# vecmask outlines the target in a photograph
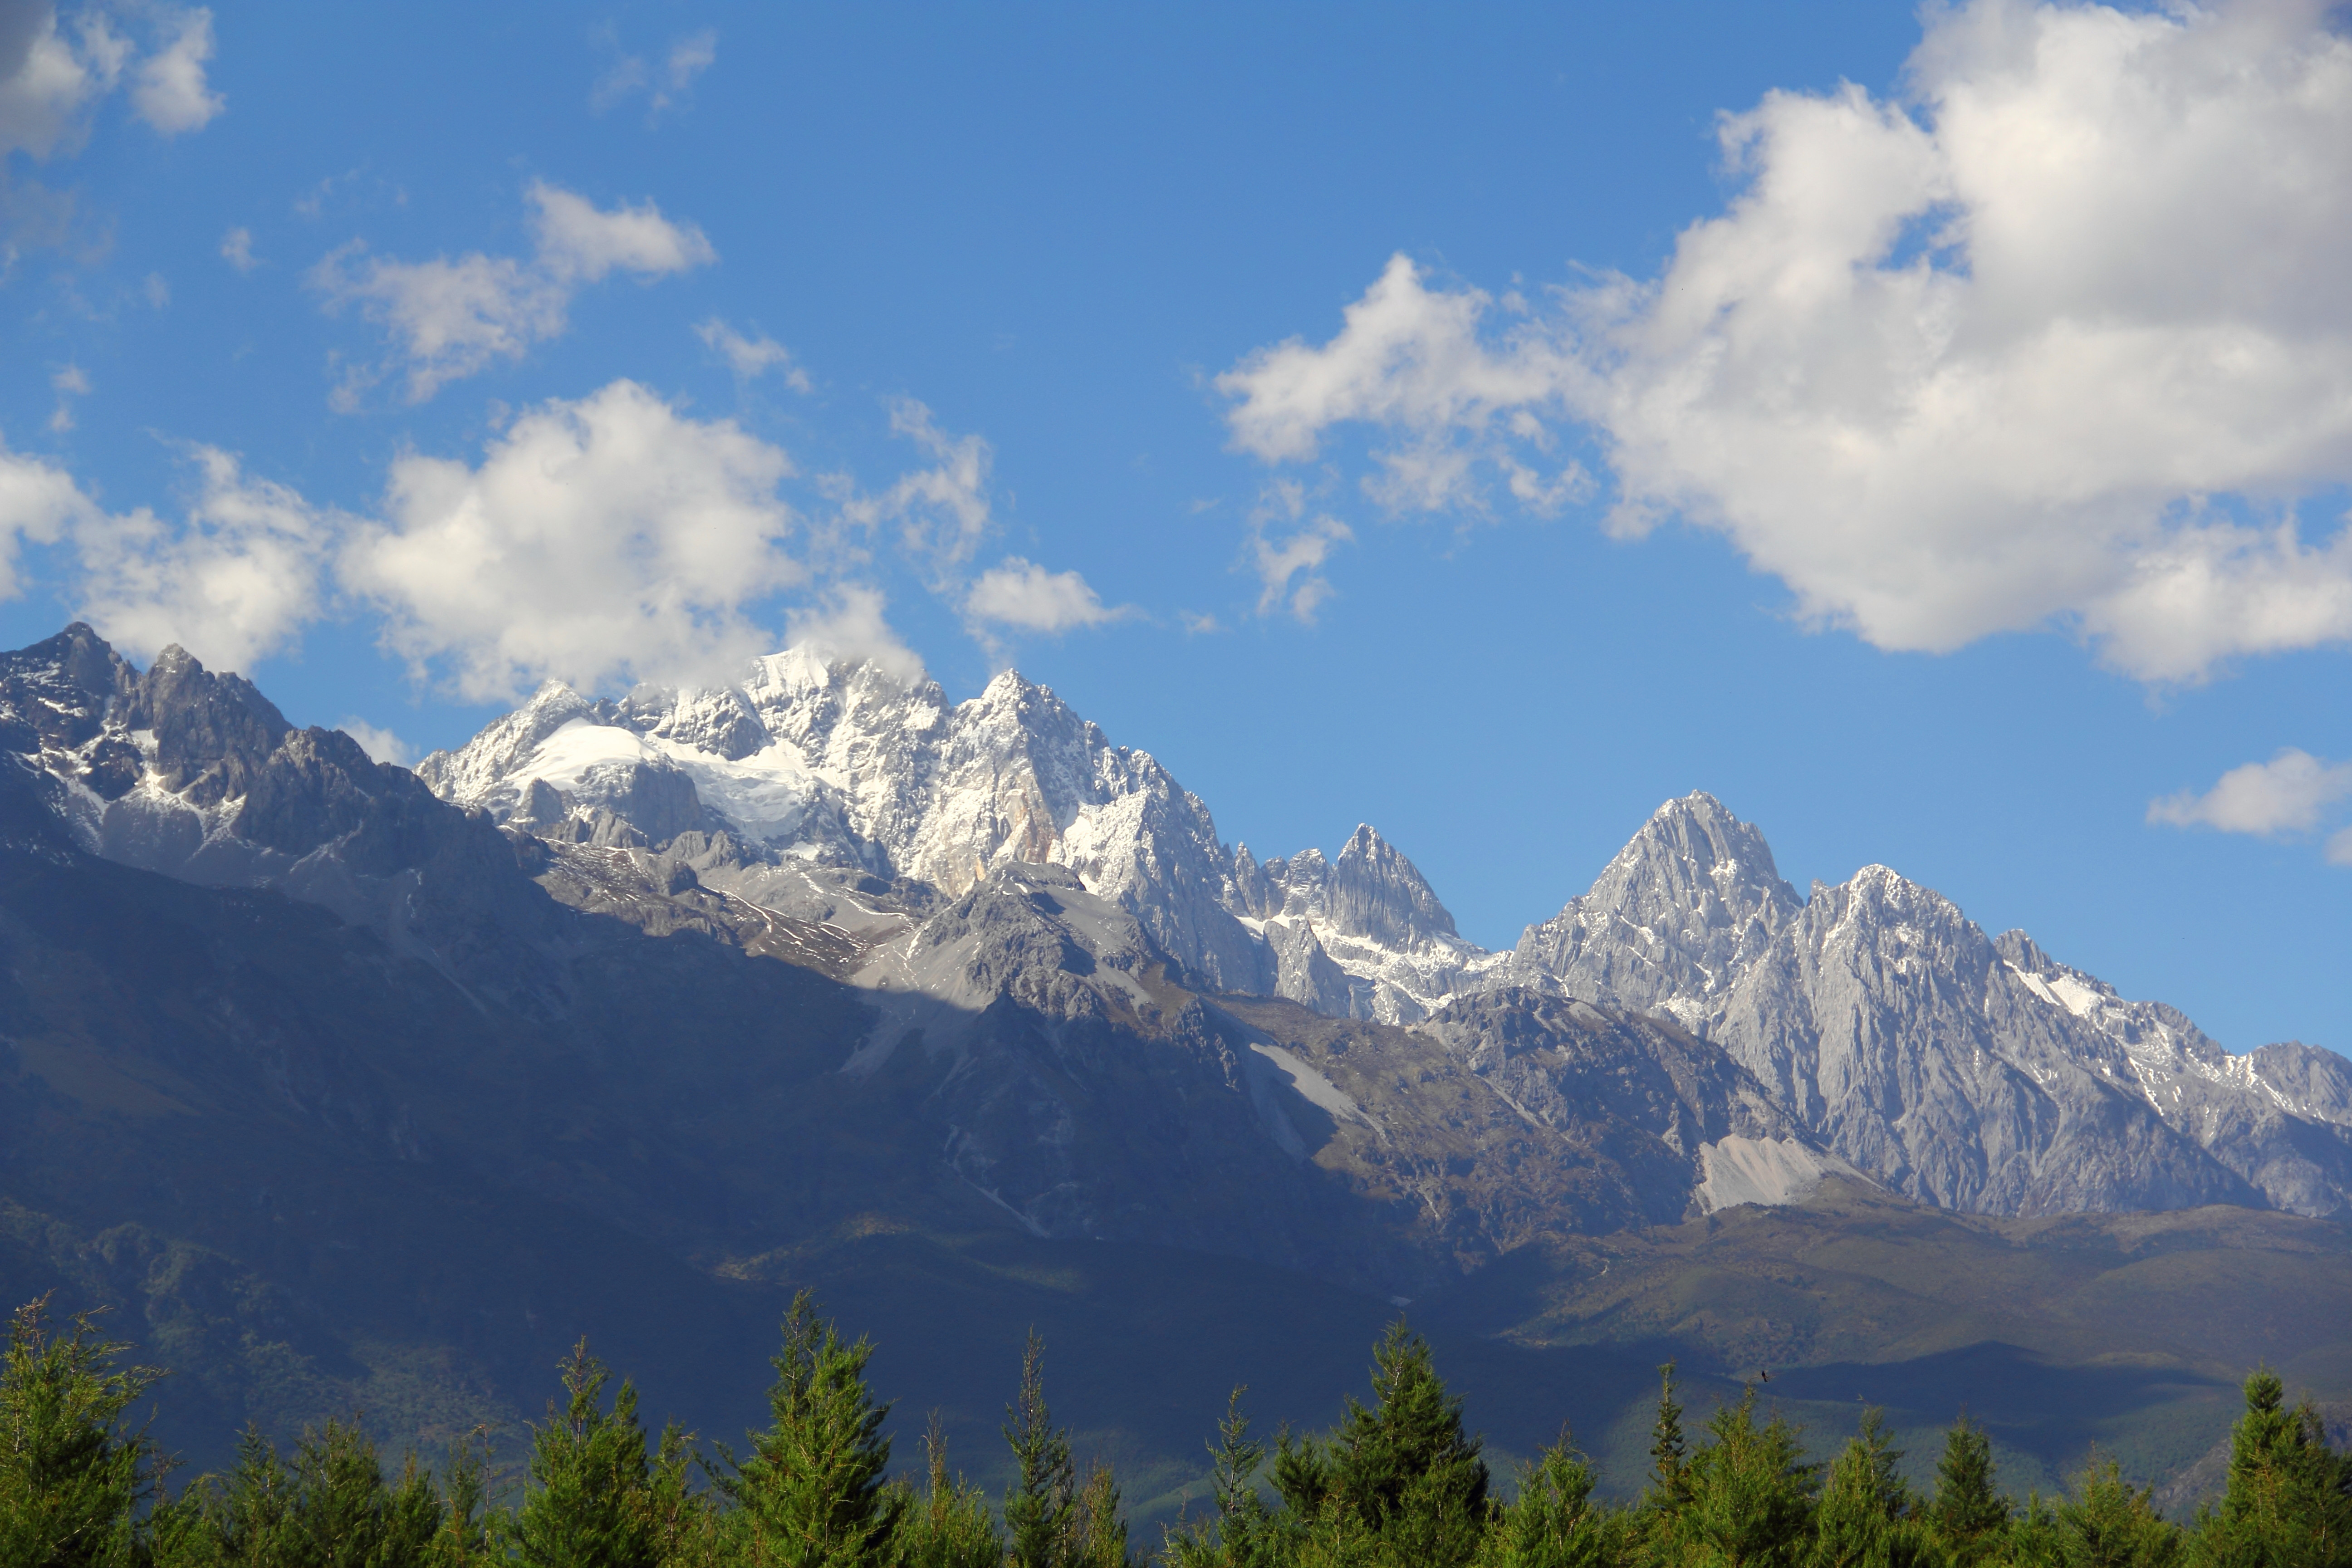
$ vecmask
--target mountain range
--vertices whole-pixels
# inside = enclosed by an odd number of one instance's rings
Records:
[[[1265,1302],[1420,1302],[1478,1342],[1553,1342],[1494,1306],[1534,1268],[1576,1296],[1601,1238],[1859,1201],[2021,1224],[2045,1215],[2274,1211],[2267,1231],[2223,1219],[2168,1231],[2278,1256],[2290,1290],[2335,1291],[2352,1191],[2352,1062],[2301,1044],[2230,1054],[2163,1004],[2134,1001],[1880,866],[1799,897],[1759,832],[1704,793],[1664,803],[1587,890],[1499,953],[1466,942],[1426,879],[1369,826],[1339,848],[1260,860],[1149,754],[1117,746],[1046,689],[1006,672],[971,700],[803,647],[760,660],[732,686],[593,698],[552,683],[458,749],[395,768],[336,731],[295,728],[250,683],[169,648],[142,672],[79,625],[0,662],[0,1044],[13,1089],[0,1102],[0,1278],[20,1291],[58,1283],[140,1312],[148,1342],[197,1369],[192,1411],[279,1426],[353,1399],[416,1434],[528,1408],[522,1374],[588,1328],[718,1422],[750,1405],[709,1358],[757,1337],[780,1289],[814,1279],[881,1315],[907,1311],[894,1269],[957,1301],[997,1300],[1076,1242],[1103,1247],[1085,1277],[1228,1279]],[[2142,1247],[2127,1225],[2093,1247]]]
[[[1369,826],[1328,859],[1316,848],[1265,861],[1219,840],[1209,810],[1146,753],[1117,747],[1045,689],[1006,672],[971,701],[800,649],[761,661],[743,683],[714,691],[643,690],[597,704],[556,683],[458,751],[428,756],[417,773],[441,797],[530,832],[646,849],[729,895],[842,925],[876,942],[1010,864],[1062,865],[1089,894],[1118,906],[1185,980],[1213,991],[1283,996],[1326,1015],[1416,1026],[1465,1042],[1500,996],[1517,989],[1595,1005],[1616,1017],[1670,1021],[1744,1068],[1801,1133],[1894,1191],[1940,1206],[1996,1215],[2176,1208],[2221,1201],[2329,1215],[2352,1204],[2352,1068],[2336,1053],[2293,1043],[2233,1056],[2164,1004],[2127,1001],[2097,979],[2051,959],[2023,931],[1988,935],[1946,899],[1879,865],[1801,897],[1780,877],[1763,835],[1702,792],[1663,805],[1588,890],[1500,954],[1467,943],[1426,879]]]

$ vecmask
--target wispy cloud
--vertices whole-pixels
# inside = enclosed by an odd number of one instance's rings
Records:
[[[1132,614],[1130,608],[1105,606],[1097,594],[1076,570],[1055,573],[1021,556],[1010,556],[980,574],[965,596],[963,607],[968,617],[985,625],[1051,635],[1107,624]]]
[[[675,38],[658,61],[620,50],[616,35],[607,28],[600,34],[603,42],[614,52],[614,61],[591,89],[590,104],[599,114],[641,95],[646,99],[649,122],[685,101],[694,82],[715,63],[718,39],[717,29],[706,28]]]
[[[1294,480],[1277,479],[1268,486],[1250,515],[1247,560],[1262,584],[1256,611],[1262,617],[1284,609],[1302,623],[1313,623],[1318,608],[1334,592],[1322,570],[1334,550],[1353,539],[1352,530],[1335,517],[1321,513],[1310,515],[1307,489]]]
[[[368,257],[358,240],[331,253],[313,268],[308,279],[331,310],[352,304],[385,329],[396,362],[406,368],[408,400],[422,403],[449,382],[477,374],[498,359],[520,359],[532,344],[559,335],[568,325],[568,308],[575,292],[619,269],[647,280],[715,261],[716,254],[698,226],[671,222],[650,201],[603,210],[573,193],[539,180],[527,192],[536,247],[529,260],[480,253],[414,263]],[[352,408],[383,366],[355,366],[334,395],[338,407]]]
[[[2183,827],[2202,826],[2227,833],[2265,836],[2309,832],[2318,827],[2330,807],[2352,795],[2352,763],[2328,763],[2297,748],[2284,748],[2268,762],[2250,763],[2227,771],[2212,787],[2203,792],[2186,791],[2150,802],[2147,821]],[[2339,834],[2330,852],[2346,841]]]
[[[56,371],[51,377],[51,385],[57,400],[47,427],[52,432],[61,434],[74,429],[76,422],[70,401],[73,397],[88,395],[91,388],[87,375],[78,365],[68,364]]]
[[[778,371],[788,388],[805,395],[813,391],[813,383],[804,371],[794,363],[789,350],[763,334],[749,338],[715,316],[695,326],[696,336],[726,361],[739,380],[749,382],[771,371]]]

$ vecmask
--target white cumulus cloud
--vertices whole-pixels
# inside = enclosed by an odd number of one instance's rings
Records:
[[[2352,795],[2352,763],[2329,763],[2297,748],[2284,748],[2268,762],[2248,763],[2227,771],[2208,792],[2185,792],[2153,801],[2147,810],[2148,821],[2180,826],[2201,826],[2230,833],[2261,835],[2310,831],[2318,826],[2326,808]]]
[[[579,401],[553,401],[518,417],[478,464],[411,454],[393,463],[383,521],[359,529],[342,555],[343,582],[383,610],[385,643],[421,674],[432,668],[469,700],[509,700],[551,676],[588,689],[642,679],[687,682],[711,678],[772,647],[772,637],[748,619],[747,606],[803,579],[803,568],[784,551],[793,517],[775,491],[793,468],[785,453],[727,421],[694,421],[635,383],[618,381]]]
[[[89,506],[77,518],[71,539],[79,563],[78,614],[132,657],[145,658],[175,642],[215,668],[244,670],[289,645],[324,608],[323,564],[343,520],[314,508],[289,487],[247,476],[233,454],[196,446],[186,450],[199,482],[182,519],[170,521],[143,507],[118,516]]]
[[[346,716],[336,727],[355,740],[374,762],[404,767],[410,765],[418,758],[415,748],[393,731],[354,716]]]
[[[793,646],[807,645],[834,659],[869,660],[903,683],[922,679],[926,670],[920,658],[907,647],[887,622],[885,595],[870,585],[852,583],[834,585],[814,604],[793,610],[787,616],[787,641]]]
[[[2352,479],[2352,46],[2317,0],[2249,0],[2150,10],[1979,0],[1930,11],[1899,102],[1848,86],[1826,94],[1777,92],[1721,125],[1725,155],[1747,183],[1725,213],[1685,229],[1659,277],[1585,281],[1534,301],[1433,284],[1398,258],[1322,345],[1295,341],[1254,353],[1219,379],[1235,445],[1273,463],[1302,460],[1343,424],[1372,432],[1375,498],[1400,511],[1481,506],[1504,494],[1539,510],[1581,493],[1582,477],[1554,443],[1589,434],[1616,479],[1612,528],[1633,535],[1669,515],[1717,531],[1790,588],[1802,616],[1890,648],[1947,650],[1998,631],[2059,625],[2087,637],[2107,663],[2150,682],[2200,680],[2231,658],[2352,639],[2352,531],[2298,515],[2297,502]]]
[[[923,666],[888,625],[873,552],[848,545],[830,512],[812,530],[782,493],[797,475],[787,453],[726,419],[697,420],[640,384],[620,379],[579,400],[556,399],[522,412],[476,458],[407,452],[390,464],[383,500],[364,516],[312,504],[289,487],[247,474],[236,455],[195,443],[178,447],[190,476],[183,503],[117,513],[101,505],[57,461],[0,447],[0,601],[37,585],[56,594],[128,652],[143,657],[176,641],[218,668],[245,668],[289,647],[322,616],[369,616],[383,648],[406,661],[413,678],[474,701],[513,700],[551,676],[587,689],[729,679],[746,659],[781,646],[772,626],[916,679]],[[907,526],[885,540],[921,576],[971,544],[958,508],[977,506],[985,522],[986,444],[939,431],[917,405],[898,415],[936,462],[883,492],[877,520]],[[952,574],[932,589],[988,647],[992,626],[1054,632],[1118,619],[1076,573],[1051,573],[1013,556],[972,582]],[[377,757],[394,758],[393,741],[352,729]],[[60,395],[88,386],[69,365],[55,373]],[[858,493],[845,476],[827,476],[818,489],[832,495]]]
[[[698,227],[670,222],[652,202],[604,210],[574,193],[539,180],[529,188],[536,253],[528,260],[478,252],[415,263],[365,257],[357,242],[328,255],[309,278],[331,309],[352,303],[387,330],[394,353],[406,365],[409,401],[423,402],[448,382],[476,374],[499,358],[520,359],[532,343],[554,337],[565,330],[570,301],[579,289],[622,270],[646,280],[714,261],[715,252]],[[349,406],[375,371],[362,369],[345,381],[338,395],[339,405]]]
[[[238,226],[226,232],[219,246],[219,255],[240,273],[249,273],[260,263],[252,251],[252,237],[248,228]]]
[[[119,26],[123,18],[98,6],[85,6],[65,19],[47,0],[10,0],[0,7],[0,156],[17,150],[39,159],[78,150],[89,128],[89,111],[130,79],[133,111],[162,134],[177,135],[199,129],[221,110],[224,100],[208,87],[205,65],[214,52],[211,11],[163,5],[134,8],[126,16],[151,37],[148,53]]]
[[[23,546],[53,544],[82,521],[103,514],[63,468],[43,458],[15,452],[0,444],[0,600],[15,598],[26,586],[21,568]]]
[[[1050,634],[1098,626],[1121,618],[1128,611],[1104,605],[1097,594],[1076,570],[1054,573],[1020,556],[1011,556],[980,574],[964,598],[965,614],[977,621],[1020,629]]]
[[[225,100],[208,87],[205,66],[215,51],[212,12],[203,7],[172,12],[168,21],[168,42],[141,64],[131,99],[139,116],[160,133],[173,136],[199,130],[225,109]]]

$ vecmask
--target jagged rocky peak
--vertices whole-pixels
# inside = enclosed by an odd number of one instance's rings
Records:
[[[455,753],[436,753],[418,771],[440,795],[538,834],[600,842],[623,823],[657,851],[691,844],[704,881],[765,900],[780,869],[836,882],[869,876],[952,900],[1004,863],[1066,864],[1095,892],[1125,907],[1179,964],[1224,988],[1255,989],[1266,966],[1262,948],[1226,906],[1228,858],[1206,809],[1147,753],[1117,747],[1046,688],[1007,670],[970,700],[951,705],[940,686],[919,672],[799,646],[753,661],[734,685],[706,689],[641,688],[616,700],[593,701],[565,688],[550,687]],[[733,871],[709,864],[709,846],[724,841],[740,851]]]
[[[180,647],[166,647],[142,673],[86,626],[77,624],[57,637],[0,658],[0,743],[26,765],[8,777],[9,833],[28,831],[117,862],[206,885],[268,886],[375,928],[404,952],[409,928],[437,918],[439,890],[513,865],[511,854],[488,822],[449,809],[404,770],[374,763],[351,736],[323,728],[297,729],[242,676],[212,671]],[[416,879],[429,863],[436,879],[419,901]]]
[[[1452,917],[1416,867],[1369,826],[1360,824],[1333,860],[1314,848],[1259,864],[1244,844],[1234,852],[1227,897],[1260,931],[1276,969],[1271,990],[1322,1012],[1402,1024],[1418,1023],[1498,959],[1460,937]]]
[[[1233,874],[1235,895],[1247,913],[1259,920],[1282,917],[1311,921],[1330,931],[1402,950],[1442,938],[1459,940],[1454,919],[1415,865],[1369,825],[1360,825],[1332,861],[1314,847],[1259,865],[1244,844],[1236,849]]]
[[[158,788],[205,807],[244,796],[255,774],[294,728],[259,691],[238,675],[213,673],[177,644],[165,648],[144,674],[121,658],[87,625],[76,622],[58,636],[8,655],[0,672],[0,700],[10,722],[26,726],[16,737],[16,748],[46,756],[52,773],[81,782],[102,800],[117,800],[152,773]]]
[[[1324,897],[1329,919],[1338,930],[1392,947],[1408,948],[1441,938],[1457,938],[1454,921],[1417,868],[1368,825],[1360,825],[1327,871]]]
[[[1599,876],[1592,887],[1549,920],[1527,929],[1517,948],[1515,967],[1557,979],[1571,994],[1654,1008],[1682,998],[1714,996],[1727,988],[1733,976],[1803,905],[1781,877],[1763,835],[1703,791],[1662,805]]]

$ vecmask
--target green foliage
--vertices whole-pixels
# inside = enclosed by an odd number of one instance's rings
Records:
[[[2056,1557],[2063,1568],[2169,1568],[2181,1555],[2180,1532],[2154,1510],[2149,1489],[2132,1487],[2121,1478],[2118,1463],[2111,1458],[2102,1462],[2095,1458],[2075,1479],[2068,1499],[2056,1509]]]
[[[875,1403],[864,1375],[873,1350],[868,1340],[845,1342],[831,1321],[820,1321],[809,1292],[797,1295],[783,1322],[784,1345],[772,1363],[778,1376],[770,1392],[771,1427],[752,1436],[752,1452],[719,1487],[737,1506],[753,1562],[801,1568],[851,1568],[887,1562],[908,1500],[906,1491],[887,1482],[891,1443],[881,1432],[889,1406]]]
[[[1591,1497],[1594,1480],[1589,1467],[1563,1432],[1561,1439],[1520,1473],[1517,1499],[1497,1513],[1476,1558],[1479,1568],[1601,1568],[1623,1561],[1634,1540],[1628,1514],[1594,1505]]]
[[[1653,1462],[1652,1479],[1645,1498],[1652,1507],[1670,1513],[1681,1509],[1690,1501],[1690,1481],[1687,1468],[1687,1448],[1682,1423],[1684,1408],[1676,1398],[1677,1363],[1671,1360],[1660,1366],[1661,1391],[1649,1452]]]
[[[1077,1520],[1077,1500],[1074,1466],[1066,1432],[1054,1428],[1043,1389],[1043,1341],[1033,1329],[1025,1343],[1017,1402],[1008,1408],[1004,1435],[1015,1458],[1017,1476],[1004,1500],[1003,1511],[1010,1549],[1008,1562],[1019,1568],[1064,1568],[1070,1563]]]
[[[2275,1374],[2263,1369],[2249,1378],[2244,1389],[2246,1410],[2232,1430],[2227,1491],[2219,1509],[2199,1519],[2192,1556],[2213,1568],[2329,1568],[2352,1563],[2352,1459],[2330,1451],[2317,1414],[2307,1403],[2291,1411],[2284,1407],[2284,1386]]]
[[[1816,1507],[1814,1544],[1811,1558],[1816,1568],[1898,1568],[1932,1560],[1933,1534],[1918,1519],[1919,1508],[1897,1469],[1902,1455],[1888,1445],[1882,1411],[1865,1410],[1859,1432],[1832,1462]]]
[[[1216,1510],[1213,1520],[1168,1530],[1161,1557],[1175,1568],[1266,1568],[1284,1560],[1272,1515],[1255,1483],[1265,1455],[1265,1446],[1248,1437],[1249,1423],[1240,1405],[1244,1386],[1236,1386],[1229,1396],[1228,1412],[1220,1424],[1218,1440],[1208,1447],[1213,1458],[1212,1484]],[[1313,1488],[1318,1502],[1326,1487]]]
[[[1369,1538],[1380,1541],[1412,1562],[1437,1568],[1470,1562],[1486,1522],[1490,1471],[1480,1455],[1481,1442],[1463,1432],[1461,1399],[1450,1394],[1435,1372],[1428,1343],[1400,1319],[1392,1323],[1375,1351],[1371,1407],[1349,1398],[1340,1425],[1328,1446],[1328,1490]]]
[[[0,1568],[68,1568],[134,1563],[141,1554],[134,1520],[157,1483],[157,1459],[143,1433],[125,1427],[127,1412],[162,1374],[150,1368],[117,1365],[128,1345],[99,1340],[88,1316],[77,1317],[68,1332],[52,1336],[46,1328],[47,1296],[22,1308],[13,1318],[5,1369],[0,1371]]]
[[[602,1398],[610,1372],[587,1352],[584,1338],[562,1364],[563,1405],[550,1405],[547,1421],[534,1426],[524,1500],[507,1531],[515,1560],[525,1568],[656,1568],[660,1539],[654,1503],[655,1476],[636,1415],[636,1391],[625,1380],[607,1411]],[[672,1439],[665,1447],[682,1449],[682,1439]]]
[[[1953,1568],[1971,1568],[2000,1548],[2012,1518],[2012,1509],[1997,1489],[1989,1436],[1963,1415],[1950,1428],[1937,1466],[1936,1490],[1927,1509],[1927,1517],[1937,1544]]]
[[[1811,1533],[1817,1467],[1804,1461],[1798,1432],[1777,1414],[1760,1426],[1756,1421],[1754,1385],[1750,1385],[1738,1405],[1720,1406],[1707,1425],[1710,1440],[1687,1461],[1688,1502],[1664,1518],[1659,1536],[1679,1562],[1731,1568],[1783,1568],[1801,1562]]]
[[[249,1429],[229,1470],[167,1495],[151,1447],[123,1419],[158,1373],[116,1365],[123,1347],[97,1341],[86,1321],[53,1338],[37,1303],[18,1313],[0,1384],[0,1568],[1130,1568],[1118,1479],[1101,1462],[1081,1473],[1045,1400],[1042,1341],[1032,1331],[1003,1430],[1018,1471],[997,1520],[983,1492],[950,1471],[938,1414],[924,1438],[925,1477],[891,1479],[885,1415],[867,1387],[868,1342],[845,1342],[803,1292],[785,1318],[768,1426],[740,1462],[723,1449],[709,1490],[693,1485],[688,1436],[671,1425],[649,1448],[633,1390],[579,1346],[561,1365],[562,1397],[536,1427],[514,1511],[492,1504],[481,1435],[456,1446],[436,1476],[409,1456],[393,1474],[356,1420],[308,1429],[288,1455]],[[1663,1366],[1649,1486],[1629,1505],[1596,1500],[1592,1469],[1566,1435],[1519,1472],[1511,1501],[1491,1498],[1488,1468],[1421,1338],[1398,1321],[1375,1346],[1371,1403],[1349,1402],[1328,1436],[1255,1440],[1236,1387],[1211,1447],[1214,1515],[1169,1529],[1158,1561],[1173,1568],[2352,1568],[2352,1460],[2333,1452],[2312,1407],[2287,1408],[2279,1378],[2257,1372],[2233,1432],[2227,1496],[2187,1531],[2164,1520],[2113,1459],[2094,1458],[2061,1497],[2012,1509],[1997,1489],[1989,1438],[1964,1417],[1947,1433],[1932,1497],[1913,1495],[1878,1410],[1825,1468],[1806,1462],[1796,1427],[1758,1407],[1756,1389],[1712,1414],[1696,1445],[1685,1435],[1674,1363]]]
[[[437,1484],[411,1454],[396,1478],[387,1481],[375,1445],[357,1422],[332,1421],[302,1434],[289,1464],[260,1433],[249,1428],[241,1440],[237,1462],[226,1476],[203,1478],[150,1518],[150,1551],[159,1568],[450,1568],[488,1560],[492,1552],[483,1509],[482,1459],[478,1447],[465,1444],[453,1450],[446,1481]]]
[[[1078,1492],[1071,1546],[1066,1561],[1075,1568],[1126,1568],[1129,1561],[1127,1527],[1120,1510],[1120,1493],[1110,1466],[1099,1459],[1089,1469],[1087,1480]]]
[[[927,1458],[927,1487],[919,1500],[911,1500],[900,1514],[899,1559],[907,1568],[1003,1568],[1006,1548],[984,1494],[958,1477],[951,1479],[948,1468],[946,1439],[936,1410],[923,1440]]]

